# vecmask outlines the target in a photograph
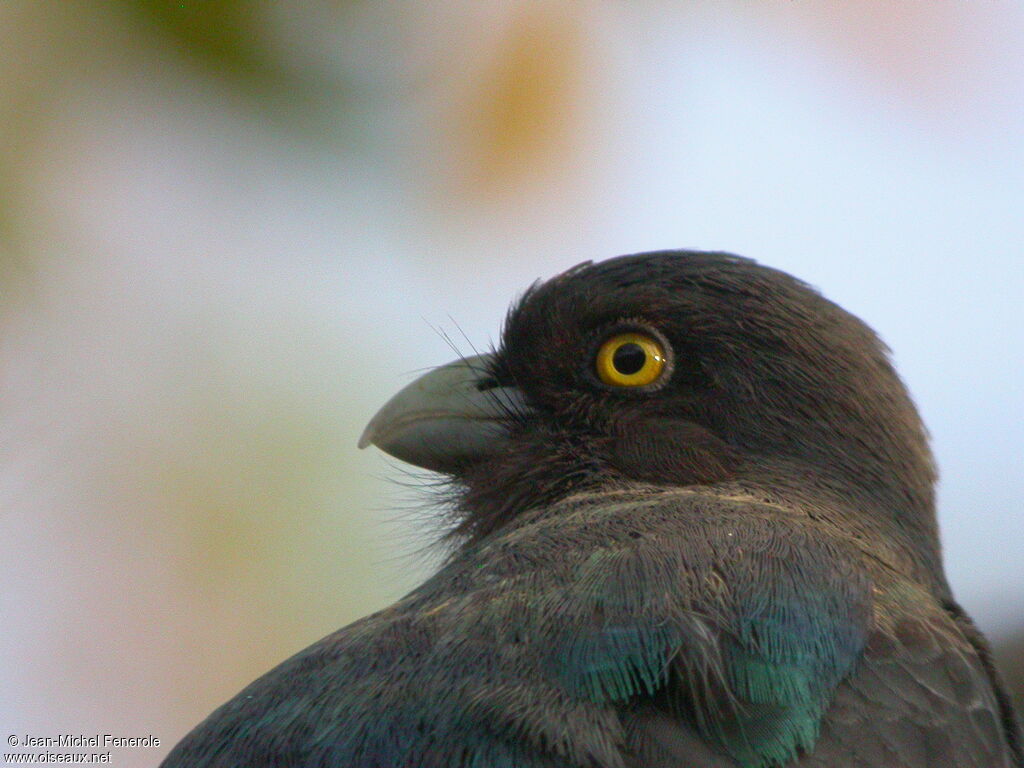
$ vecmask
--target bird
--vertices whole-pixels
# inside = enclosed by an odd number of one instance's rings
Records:
[[[512,305],[493,350],[445,364],[408,384],[373,417],[359,442],[446,478],[444,539],[451,551],[434,575],[399,601],[320,640],[266,673],[212,713],[170,751],[163,768],[248,766],[328,768],[999,768],[1023,765],[1020,734],[985,639],[954,598],[944,573],[935,510],[936,469],[921,419],[882,342],[866,324],[790,274],[728,253],[678,250],[635,254],[581,264],[531,287]]]

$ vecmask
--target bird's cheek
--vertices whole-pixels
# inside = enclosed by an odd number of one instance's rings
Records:
[[[731,478],[739,461],[737,454],[723,441],[707,429],[687,421],[653,417],[648,419],[632,419],[614,426],[611,433],[610,460],[623,474],[639,480],[677,485],[709,484]]]

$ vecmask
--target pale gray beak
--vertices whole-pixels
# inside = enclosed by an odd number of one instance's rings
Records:
[[[514,387],[497,386],[490,376],[492,355],[480,355],[444,365],[416,379],[390,399],[369,422],[358,443],[360,449],[372,444],[396,458],[431,471],[450,473],[501,451],[510,426],[529,413],[521,391]]]

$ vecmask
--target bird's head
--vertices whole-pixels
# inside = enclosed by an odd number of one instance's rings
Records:
[[[372,420],[361,440],[413,464],[450,475],[459,490],[460,532],[476,539],[502,526],[522,512],[580,490],[649,485],[685,486],[727,484],[841,497],[909,535],[927,538],[937,558],[932,495],[934,469],[921,422],[880,341],[866,325],[790,275],[729,254],[670,251],[620,257],[596,264],[586,263],[530,288],[509,312],[498,348],[493,353],[461,360],[433,371],[402,390]]]

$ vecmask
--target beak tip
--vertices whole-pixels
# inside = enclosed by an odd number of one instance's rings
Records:
[[[376,430],[372,420],[363,431],[358,440],[357,445],[358,449],[364,449],[370,446],[373,442]]]
[[[481,371],[489,370],[489,360],[485,355],[474,358],[463,359],[435,369],[409,384],[395,395],[374,415],[363,431],[357,443],[360,450],[373,445],[394,458],[431,471],[452,474],[468,464],[493,454],[507,435],[509,414],[527,411],[520,394],[507,388],[481,390],[479,386]]]

